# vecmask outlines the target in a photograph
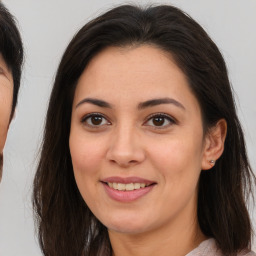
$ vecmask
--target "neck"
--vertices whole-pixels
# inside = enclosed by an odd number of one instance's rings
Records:
[[[192,250],[197,247],[200,243],[206,239],[206,238],[200,229],[196,217],[192,222],[190,219],[190,223],[183,219],[183,223],[176,225],[173,223],[166,225],[160,229],[150,231],[139,234],[129,234],[121,233],[109,230],[109,236],[111,244],[113,251],[113,256],[137,256],[142,255],[153,256],[158,255],[165,256],[174,255],[179,256],[183,256],[187,254]]]

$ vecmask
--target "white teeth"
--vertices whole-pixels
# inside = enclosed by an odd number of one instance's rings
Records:
[[[117,183],[113,183],[113,188],[116,189],[117,189]]]
[[[133,190],[134,190],[134,184],[132,183],[128,184],[126,184],[125,187],[125,189],[130,191]]]
[[[138,188],[143,187],[143,184],[144,185],[146,184],[135,183],[134,186],[135,189],[140,189]],[[142,186],[141,186],[141,185],[142,185]]]
[[[141,188],[145,188],[146,186],[146,184],[144,183],[128,183],[130,184],[117,183],[113,182],[115,183],[107,182],[108,186],[116,190],[125,191],[129,191],[136,190]]]
[[[117,183],[117,189],[120,190],[125,190],[126,185],[121,183]]]

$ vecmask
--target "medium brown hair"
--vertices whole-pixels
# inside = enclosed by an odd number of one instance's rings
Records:
[[[223,118],[227,121],[228,130],[223,154],[211,171],[202,171],[199,182],[198,207],[198,219],[202,231],[206,236],[215,238],[219,247],[225,255],[232,255],[245,248],[250,248],[252,229],[245,201],[246,195],[251,192],[252,182],[256,180],[251,170],[247,157],[243,133],[236,112],[234,101],[225,63],[221,54],[217,47],[200,25],[185,13],[175,7],[163,5],[144,8],[129,5],[125,5],[113,9],[98,17],[87,24],[76,34],[66,49],[59,66],[51,96],[47,115],[41,154],[34,182],[34,188],[33,201],[38,228],[38,234],[41,248],[45,255],[50,256],[77,255],[111,255],[111,247],[106,227],[97,220],[85,203],[78,190],[74,177],[69,148],[69,139],[72,103],[77,82],[90,60],[99,52],[109,46],[121,46],[151,44],[171,54],[188,79],[190,87],[197,99],[201,107],[205,132]]]

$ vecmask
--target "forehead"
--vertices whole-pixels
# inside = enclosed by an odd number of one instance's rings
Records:
[[[75,94],[75,101],[81,100],[84,96],[95,97],[100,97],[112,99],[117,99],[132,98],[133,101],[142,101],[157,97],[159,98],[168,96],[172,97],[174,96],[181,101],[186,101],[191,97],[196,103],[197,101],[192,92],[186,77],[183,72],[177,65],[170,53],[167,53],[157,47],[149,45],[144,45],[136,47],[110,47],[105,49],[92,59],[82,74],[78,82]]]
[[[94,90],[115,87],[116,91],[121,88],[123,90],[132,88],[138,91],[142,87],[149,87],[158,83],[158,88],[160,85],[160,81],[166,79],[170,82],[170,79],[174,79],[174,76],[171,76],[170,69],[175,73],[175,78],[179,78],[185,82],[185,76],[177,66],[170,55],[154,47],[146,45],[135,47],[109,47],[100,52],[91,60],[78,81],[78,87],[82,86],[89,90],[92,89]]]

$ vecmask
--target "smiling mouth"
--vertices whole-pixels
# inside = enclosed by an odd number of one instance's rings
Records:
[[[113,190],[124,191],[131,191],[136,190],[147,187],[151,185],[152,185],[154,184],[138,183],[129,183],[129,184],[110,182],[106,182],[108,183],[104,183],[106,184],[111,188],[115,189]]]
[[[128,177],[124,178],[120,177],[110,177],[100,181],[101,182],[106,192],[110,198],[114,200],[119,202],[126,203],[132,202],[142,197],[143,197],[152,191],[153,188],[157,183],[153,181],[148,180],[138,177]]]

